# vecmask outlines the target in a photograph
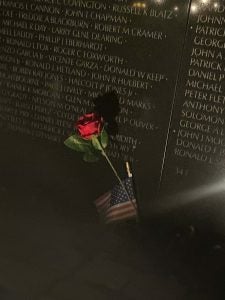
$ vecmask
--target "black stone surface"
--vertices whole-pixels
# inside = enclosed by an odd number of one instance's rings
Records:
[[[224,20],[225,6],[223,1],[150,1],[57,1],[1,1],[0,56],[0,203],[1,207],[0,292],[3,299],[14,298],[47,300],[66,299],[121,299],[169,299],[224,299],[224,144],[223,140],[224,122]],[[104,160],[95,165],[84,163],[78,154],[64,147],[63,141],[72,131],[73,124],[78,116],[97,107],[109,122],[112,135],[109,153],[121,175],[125,177],[124,160],[131,160],[141,217],[139,224],[127,223],[106,227],[99,223],[93,200],[114,186],[116,180]],[[203,82],[204,87],[199,87],[187,86],[187,79]],[[192,119],[195,113],[204,115],[205,120]],[[185,128],[188,120],[196,129]],[[138,84],[139,88],[126,86],[131,78],[130,85]]]
[[[225,87],[224,74],[224,26],[221,22],[225,13],[224,3],[220,1],[207,1],[200,3],[193,0],[189,22],[181,71],[176,95],[164,170],[162,178],[161,191],[159,197],[161,203],[157,209],[167,211],[176,211],[180,213],[180,219],[188,218],[201,228],[206,227],[209,231],[213,230],[218,233],[223,235],[224,229],[224,141],[224,91]]]
[[[146,206],[155,198],[159,183],[176,82],[185,34],[189,5],[189,1],[178,2],[173,0],[145,2],[121,1],[108,2],[104,1],[67,1],[33,2],[19,1],[14,5],[1,2],[1,34],[1,130],[10,136],[12,131],[18,134],[27,134],[33,137],[61,143],[73,130],[73,125],[78,116],[97,108],[109,124],[109,131],[112,135],[108,154],[117,162],[116,167],[124,177],[124,161],[131,161],[134,172],[141,211],[146,211]],[[105,180],[101,185],[102,191],[115,184],[109,171],[97,167]],[[89,167],[77,164],[78,175]],[[56,144],[46,150],[61,153]],[[39,158],[39,152],[34,144],[32,156]],[[39,166],[47,170],[50,166],[42,161]],[[92,194],[95,195],[97,183],[92,182]],[[13,139],[16,144],[20,143],[20,139],[13,135]],[[33,139],[27,138],[28,144],[36,143]],[[58,164],[64,164],[63,158],[59,158]],[[8,168],[15,168],[8,162]],[[62,183],[67,182],[67,176]],[[56,172],[53,176],[58,176]]]

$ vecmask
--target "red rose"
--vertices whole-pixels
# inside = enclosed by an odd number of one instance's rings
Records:
[[[81,137],[88,140],[92,138],[93,135],[98,135],[101,133],[103,126],[103,118],[97,114],[95,113],[91,113],[83,115],[79,118],[75,125],[75,127]]]

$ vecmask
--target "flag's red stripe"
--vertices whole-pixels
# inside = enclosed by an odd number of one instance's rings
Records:
[[[120,215],[113,216],[106,218],[106,223],[108,223],[118,220],[122,220],[127,219],[133,217],[137,216],[136,215],[136,213],[133,209],[133,211],[129,211],[126,213],[124,213]]]
[[[109,201],[107,200],[106,202],[99,207],[97,207],[97,210],[102,213],[106,211],[108,209],[109,205]]]
[[[128,206],[126,207],[121,208],[117,209],[116,209],[113,211],[108,212],[107,210],[106,217],[106,218],[111,216],[118,215],[125,213],[128,211],[132,211],[136,213],[136,211],[133,206]]]
[[[109,193],[104,194],[102,197],[101,197],[96,200],[95,202],[96,206],[98,206],[105,202],[107,200],[111,197],[111,194]]]
[[[108,209],[107,213],[110,213],[111,211],[118,210],[122,210],[124,208],[132,206],[134,210],[134,205],[136,208],[136,201],[134,198],[132,201],[132,204],[131,201],[126,201],[128,202],[121,203],[114,205]]]
[[[110,197],[109,197],[107,198],[106,198],[104,202],[100,202],[102,203],[96,205],[96,207],[101,209],[101,207],[105,205],[107,202],[109,205]]]
[[[101,200],[101,203],[96,204],[96,207],[99,213],[104,214],[107,209],[109,206],[110,199],[111,195],[109,192],[105,197],[105,198]]]
[[[107,218],[111,216],[121,215],[129,211],[136,212],[133,207],[128,207],[122,210],[110,212],[109,215],[107,212],[106,216]]]
[[[109,197],[107,196],[111,194],[108,192],[106,193],[97,199],[96,198],[95,203],[98,203],[105,199],[107,197]]]
[[[131,211],[135,213],[136,215],[136,211],[132,205],[131,203],[130,206],[127,206],[122,208],[118,207],[114,209],[116,210],[108,212],[107,210],[106,218],[112,217],[117,215],[121,215],[127,212]]]

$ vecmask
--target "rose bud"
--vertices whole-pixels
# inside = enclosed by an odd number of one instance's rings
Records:
[[[84,139],[91,140],[94,135],[97,136],[101,133],[103,126],[103,118],[97,114],[95,113],[90,113],[84,115],[79,118],[75,125],[75,129],[77,130],[79,135]]]

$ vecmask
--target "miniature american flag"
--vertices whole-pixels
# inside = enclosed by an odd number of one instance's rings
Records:
[[[129,177],[123,181],[124,187],[126,188],[126,192],[121,184],[116,185],[112,190],[106,193],[94,201],[100,216],[104,219],[106,223],[109,223],[122,220],[136,218],[137,216],[137,211],[136,200],[134,196],[133,187],[132,177]],[[128,197],[129,194],[129,199]]]

